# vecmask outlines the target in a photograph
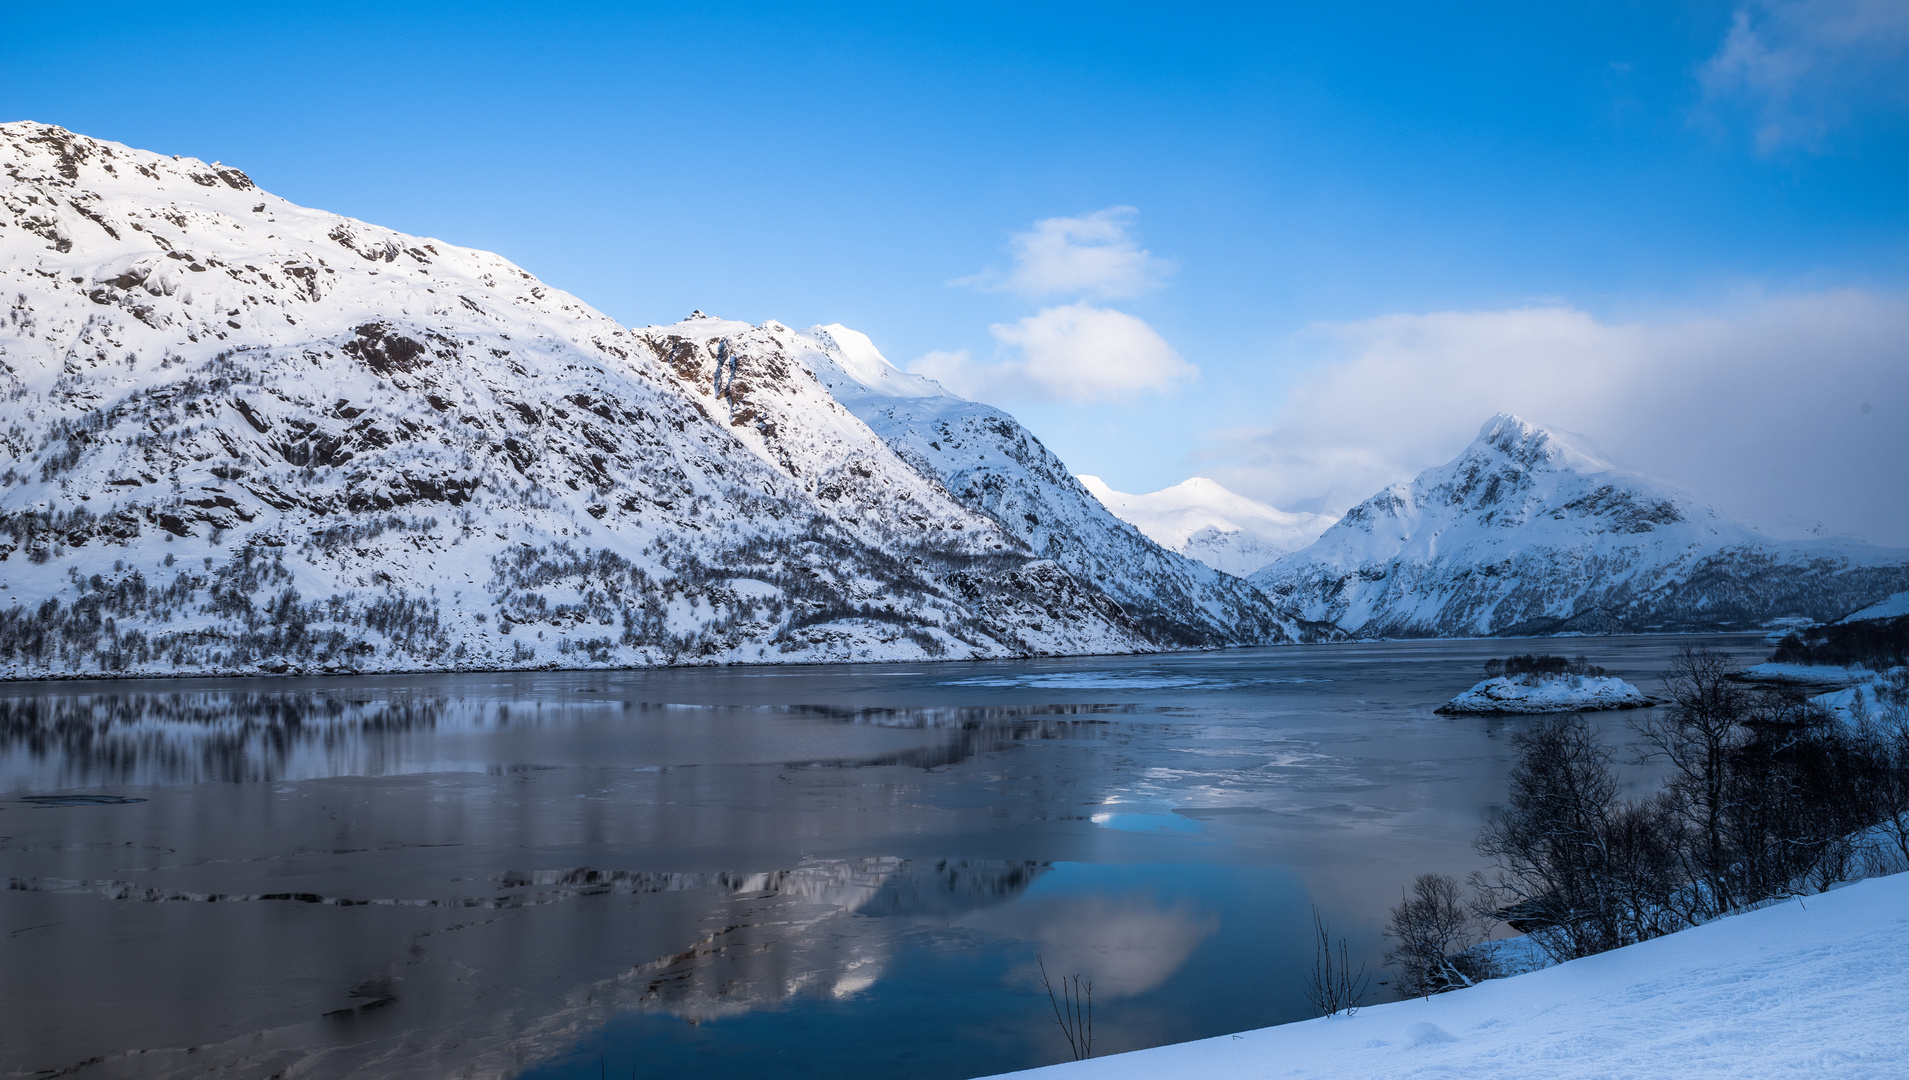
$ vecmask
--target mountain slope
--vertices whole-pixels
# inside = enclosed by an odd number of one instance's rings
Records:
[[[1750,626],[1786,614],[1831,620],[1909,585],[1909,554],[1842,540],[1778,542],[1728,520],[1697,500],[1613,468],[1583,445],[1503,413],[1485,424],[1476,440],[1455,460],[1365,500],[1307,548],[1281,558],[1249,579],[1283,608],[1358,635],[1399,637],[1707,629]]]
[[[128,149],[36,123],[0,124],[0,393],[7,398],[0,461],[0,663],[10,673],[340,670],[994,656],[1157,648],[1155,640],[1113,603],[903,461],[784,352],[755,348],[787,330],[712,333],[710,319],[634,333],[498,257],[292,205],[259,190],[239,170]]]
[[[1097,476],[1080,476],[1080,483],[1113,513],[1162,546],[1230,574],[1245,577],[1284,554],[1310,544],[1337,519],[1324,515],[1287,512],[1234,493],[1211,479],[1196,477],[1157,492],[1135,495],[1112,490]]]
[[[1053,560],[1078,579],[1092,582],[1111,597],[1156,641],[1185,646],[1238,645],[1296,640],[1300,630],[1242,581],[1162,547],[1107,510],[1039,440],[999,409],[951,395],[931,379],[902,372],[886,361],[867,337],[839,325],[815,327],[802,336],[808,346],[807,361],[825,387],[923,475],[936,477],[963,504],[986,515],[1040,556]]]

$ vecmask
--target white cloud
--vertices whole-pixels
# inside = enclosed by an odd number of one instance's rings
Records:
[[[1047,308],[1013,323],[992,325],[991,334],[1007,348],[1010,359],[979,364],[966,352],[933,352],[915,361],[910,370],[933,378],[964,397],[995,402],[1017,399],[1058,400],[1079,403],[1128,398],[1141,393],[1167,391],[1184,380],[1196,378],[1199,372],[1143,320],[1122,312],[1081,303]]]
[[[1214,433],[1217,449],[1202,471],[1231,488],[1286,508],[1339,510],[1457,454],[1487,417],[1501,410],[1589,436],[1621,467],[1656,475],[1712,500],[1725,512],[1778,531],[1794,532],[1815,522],[1883,544],[1909,543],[1909,297],[1844,291],[1755,301],[1720,313],[1649,322],[1611,323],[1566,307],[1388,316],[1321,329],[1338,343],[1341,355],[1296,385],[1265,428]]]
[[[992,291],[1011,292],[1035,299],[1061,296],[1115,299],[1137,296],[1161,287],[1174,266],[1140,247],[1131,232],[1137,210],[1122,205],[1078,217],[1055,217],[1036,222],[1030,231],[1014,234],[1009,243],[1014,265],[1006,271],[993,268],[949,283]]]
[[[1028,894],[1014,904],[982,909],[960,917],[955,923],[1034,944],[1049,973],[1082,973],[1092,980],[1095,995],[1105,1000],[1137,996],[1160,985],[1181,968],[1196,947],[1218,930],[1218,919],[1185,902],[1168,907],[1148,898],[1118,894],[1080,897],[1051,893]],[[1013,973],[1017,981],[1038,985],[1039,969],[1036,964],[1024,964]]]
[[[1853,112],[1867,102],[1909,106],[1909,5],[1899,0],[1757,0],[1737,10],[1721,47],[1700,71],[1708,112],[1748,108],[1758,150],[1768,153],[1791,146],[1818,148],[1832,128],[1848,122]]]

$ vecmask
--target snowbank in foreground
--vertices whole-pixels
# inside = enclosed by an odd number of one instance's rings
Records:
[[[1543,713],[1636,708],[1656,703],[1636,687],[1619,678],[1606,676],[1547,675],[1527,674],[1492,678],[1480,682],[1438,709],[1439,713]]]
[[[1849,1080],[1909,1076],[1909,983],[1900,970],[1909,951],[1909,874],[1898,874],[1730,918],[1615,951],[1437,997],[1369,1007],[1350,1017],[1322,1019],[1013,1074],[1055,1080],[1165,1080],[1243,1077],[1402,1078],[1463,1076],[1469,1080],[1658,1077],[1694,1078],[1829,1077]]]

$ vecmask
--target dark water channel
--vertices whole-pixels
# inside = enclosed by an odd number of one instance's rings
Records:
[[[1533,647],[1581,652],[1651,691],[1679,638],[1596,638],[1557,642],[1420,642],[1014,663],[0,686],[0,1072],[91,1076],[726,1077],[773,1075],[962,1078],[1052,1062],[1064,1056],[1036,968],[1093,979],[1098,1052],[1115,1052],[1302,1018],[1313,904],[1377,970],[1384,912],[1416,873],[1474,869],[1471,835],[1503,790],[1508,735],[1527,720],[1436,717],[1431,710],[1474,681],[1484,658]],[[1748,662],[1762,657],[1755,637],[1716,638]],[[1616,742],[1627,741],[1622,714],[1602,714]]]

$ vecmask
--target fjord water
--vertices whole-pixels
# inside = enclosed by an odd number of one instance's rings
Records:
[[[1757,660],[1755,637],[1386,643],[1016,662],[357,678],[30,684],[0,687],[0,854],[10,886],[0,897],[0,1064],[19,1074],[69,1069],[83,1076],[266,1075],[732,1077],[788,1074],[962,1078],[1064,1059],[1039,971],[1092,979],[1096,1053],[1109,1053],[1303,1018],[1314,906],[1380,981],[1384,912],[1417,873],[1475,869],[1474,830],[1502,795],[1515,717],[1437,717],[1431,710],[1474,682],[1484,659],[1526,649],[1579,652],[1652,691],[1676,646],[1703,639]],[[1628,741],[1621,713],[1601,715],[1615,745]],[[1623,771],[1642,790],[1657,777],[1640,765]]]

